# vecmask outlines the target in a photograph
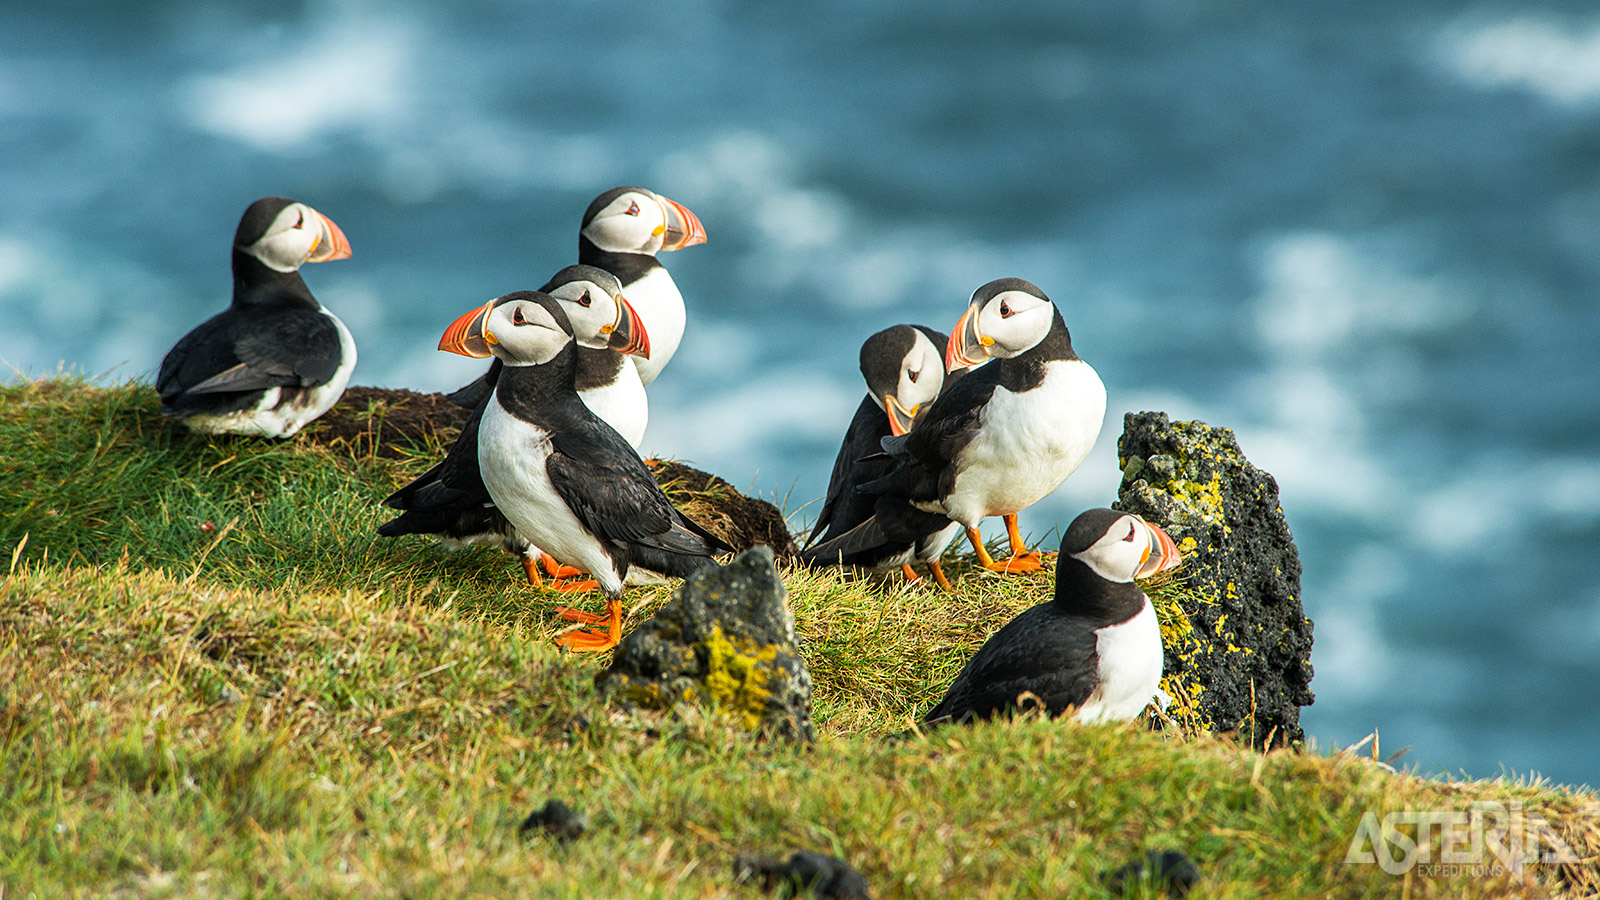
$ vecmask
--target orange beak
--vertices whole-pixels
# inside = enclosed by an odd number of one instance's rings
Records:
[[[1149,542],[1144,559],[1135,575],[1135,579],[1143,579],[1165,570],[1178,566],[1182,560],[1176,544],[1166,531],[1155,525],[1147,522],[1143,523],[1149,535]]]
[[[313,210],[320,224],[318,239],[307,261],[318,262],[349,258],[352,254],[351,246],[341,229],[329,218]]]
[[[617,321],[613,324],[608,345],[612,349],[620,353],[636,355],[646,359],[650,357],[650,343],[648,334],[641,320],[632,306],[623,296],[617,295],[618,313]]]
[[[893,394],[884,394],[885,410],[888,416],[891,434],[897,436],[902,435],[910,431],[915,424],[917,409],[906,409]]]
[[[947,372],[963,368],[971,368],[981,365],[988,360],[987,344],[991,343],[978,332],[977,319],[977,308],[970,305],[952,331],[945,353],[945,367]]]
[[[664,197],[660,197],[666,220],[662,251],[670,251],[706,242],[707,235],[699,219],[687,208],[676,202]]]
[[[438,349],[473,358],[484,358],[492,355],[490,347],[499,342],[487,328],[487,320],[496,303],[492,300],[483,306],[466,313],[453,322],[442,336]]]

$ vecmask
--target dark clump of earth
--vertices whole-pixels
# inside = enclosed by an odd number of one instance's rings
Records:
[[[538,833],[546,835],[562,844],[569,843],[584,834],[587,829],[587,818],[571,808],[564,802],[558,799],[549,799],[544,806],[530,814],[520,826],[519,832],[525,835]]]
[[[838,898],[842,900],[870,900],[868,885],[863,875],[841,859],[812,851],[799,851],[787,860],[772,856],[742,855],[736,857],[734,865],[735,880],[739,883],[755,881],[767,891],[782,897]]]
[[[450,402],[444,394],[364,387],[349,387],[336,405],[304,430],[305,439],[360,459],[436,459],[448,448],[472,412]],[[687,515],[739,552],[759,544],[768,545],[779,558],[792,555],[797,549],[781,512],[772,503],[742,494],[723,478],[677,462],[662,460],[648,462],[665,493]]]
[[[1148,851],[1143,859],[1137,859],[1103,875],[1107,890],[1116,895],[1123,895],[1128,887],[1148,881],[1171,897],[1185,897],[1201,879],[1201,872],[1193,860],[1180,850]]]

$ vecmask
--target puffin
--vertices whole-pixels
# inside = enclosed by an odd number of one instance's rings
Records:
[[[630,567],[636,564],[672,577],[686,577],[715,562],[713,556],[731,549],[682,514],[667,499],[634,448],[586,406],[577,393],[577,348],[570,319],[557,299],[536,292],[465,313],[445,332],[440,349],[480,358],[491,355],[505,363],[491,398],[484,406],[476,432],[479,471],[490,496],[519,539],[535,545],[591,574],[607,601],[605,614],[585,616],[569,609],[563,616],[596,627],[560,635],[557,643],[577,653],[609,650],[620,641],[623,585]]]
[[[579,225],[579,264],[600,268],[614,275],[655,342],[650,357],[630,359],[643,385],[649,385],[671,359],[681,342],[686,322],[686,310],[680,290],[655,254],[704,243],[708,237],[699,219],[685,206],[642,187],[620,186],[601,193],[590,203]],[[492,392],[501,362],[495,359],[485,375],[447,396],[458,405],[473,409]]]
[[[883,477],[892,467],[892,460],[878,450],[883,437],[907,434],[934,398],[966,372],[965,367],[946,374],[944,352],[949,337],[924,325],[899,324],[875,333],[862,344],[859,367],[869,389],[848,428],[835,461],[826,498],[800,560],[811,565],[840,564],[879,570],[899,566],[908,583],[921,581],[910,562],[926,562],[935,581],[945,590],[951,589],[939,563],[940,556],[961,529],[946,516],[917,509],[902,498],[875,496],[860,492],[859,485]]]
[[[352,249],[342,230],[330,219],[304,203],[272,195],[256,200],[247,208],[237,227],[232,250],[233,295],[229,307],[183,335],[163,358],[155,381],[164,413],[196,432],[289,437],[328,410],[344,392],[357,359],[356,345],[347,327],[314,297],[298,271],[306,263],[349,258]]]
[[[620,290],[615,276],[593,267],[577,265],[563,268],[537,292],[520,291],[498,297],[478,309],[479,316],[487,316],[494,307],[541,294],[555,298],[567,313],[577,347],[577,383],[580,400],[633,444],[641,440],[647,415],[647,401],[636,371],[624,361],[631,356],[647,356],[651,351],[649,335]],[[445,458],[383,501],[386,505],[403,513],[378,527],[381,537],[428,533],[452,548],[487,543],[520,557],[529,584],[539,586],[543,580],[537,567],[541,553],[519,537],[493,503],[478,468],[478,430],[487,397],[464,425]],[[546,563],[551,576],[579,575],[579,571]]]
[[[941,514],[963,526],[983,568],[1002,573],[1035,572],[1043,565],[1038,554],[1025,552],[1016,514],[1055,490],[1081,465],[1098,437],[1105,414],[1106,390],[1095,369],[1077,356],[1061,313],[1039,287],[1019,278],[1001,278],[977,288],[946,346],[946,369],[974,369],[938,396],[916,427],[906,434],[882,438],[881,447],[896,465],[884,476],[861,486],[868,493],[902,498],[921,511]],[[977,527],[983,517],[999,515],[1005,519],[1012,555],[998,562],[986,551]]]
[[[1053,718],[1074,709],[1079,722],[1122,721],[1137,717],[1158,694],[1164,659],[1159,623],[1151,602],[1135,581],[1180,564],[1180,552],[1166,531],[1134,514],[1099,507],[1079,514],[1062,536],[1053,599],[1025,610],[988,639],[960,672],[942,699],[923,717],[926,723],[939,724],[1010,714],[1028,702],[1038,702]]]

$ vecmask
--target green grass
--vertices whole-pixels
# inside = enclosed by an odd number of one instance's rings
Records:
[[[604,660],[560,655],[551,644],[557,595],[526,588],[510,558],[490,552],[448,553],[421,539],[379,540],[372,531],[386,512],[375,502],[426,464],[427,446],[409,460],[355,459],[305,443],[191,437],[158,417],[150,388],[58,380],[0,386],[0,597],[0,897],[752,897],[760,892],[731,882],[733,855],[811,848],[845,857],[865,873],[877,897],[1106,897],[1098,874],[1148,849],[1184,848],[1201,864],[1207,897],[1528,896],[1554,889],[1589,895],[1599,886],[1600,799],[1530,779],[1453,782],[1416,778],[1352,753],[1253,752],[1212,736],[1025,719],[896,739],[935,698],[974,647],[1011,614],[1048,596],[1050,572],[1008,580],[955,564],[956,595],[801,570],[784,572],[815,685],[820,740],[809,748],[749,738],[712,711],[630,716],[601,706],[591,685]],[[1527,885],[1509,875],[1401,878],[1342,861],[1363,812],[1462,808],[1477,800],[1520,800],[1545,815],[1587,864],[1531,868]],[[565,848],[517,832],[521,819],[554,796],[589,814],[590,834]],[[631,592],[643,615],[669,593],[660,588]]]

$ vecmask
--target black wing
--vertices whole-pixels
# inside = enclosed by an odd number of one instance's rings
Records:
[[[631,446],[605,423],[589,414],[579,421],[565,424],[552,434],[553,451],[545,464],[552,484],[580,522],[601,541],[614,546],[642,546],[669,553],[708,556],[718,551],[718,542],[682,516],[668,500]]]
[[[163,359],[155,385],[169,411],[180,415],[240,408],[253,402],[255,393],[273,387],[313,387],[330,381],[340,364],[342,355],[338,331],[332,320],[321,312],[308,309],[243,310],[230,308],[196,327],[177,342]]]
[[[886,437],[881,440],[882,450],[898,463],[886,476],[862,485],[862,491],[897,496],[920,502],[939,502],[952,490],[956,474],[955,461],[976,432],[982,412],[998,383],[999,366],[987,365],[964,377],[939,395],[924,418],[906,435]]]
[[[984,719],[1016,709],[1018,696],[1029,691],[1042,701],[1052,716],[1086,702],[1099,682],[1096,632],[1084,622],[1064,614],[1049,602],[1024,611],[990,638],[957,676],[943,699],[923,717],[925,721]]]
[[[826,498],[806,543],[808,547],[829,541],[842,535],[861,524],[874,513],[875,497],[858,492],[859,485],[883,477],[893,466],[893,460],[881,454],[876,454],[882,438],[890,434],[887,415],[867,396],[862,401],[845,435],[835,461]]]
[[[430,534],[460,540],[485,535],[511,536],[514,529],[495,506],[482,479],[477,453],[477,432],[485,407],[481,403],[466,423],[444,459],[384,500],[386,506],[404,511],[402,515],[381,525],[378,530],[379,535]]]

